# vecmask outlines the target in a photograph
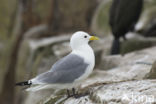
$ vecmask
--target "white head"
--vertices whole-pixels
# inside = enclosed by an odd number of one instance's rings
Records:
[[[88,33],[81,31],[77,31],[79,32],[74,33],[71,38],[70,40],[70,44],[72,49],[75,49],[83,45],[88,45],[88,42],[91,40],[98,40],[98,37],[92,36],[91,37]]]

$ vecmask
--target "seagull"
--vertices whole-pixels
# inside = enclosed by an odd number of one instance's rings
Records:
[[[73,34],[70,40],[70,44],[72,51],[66,56],[59,60],[54,64],[52,66],[50,70],[41,74],[40,74],[34,78],[31,79],[27,81],[16,83],[17,86],[25,86],[29,85],[30,87],[25,90],[28,91],[37,91],[43,89],[53,88],[60,89],[67,89],[67,91],[68,97],[74,96],[75,98],[76,96],[75,91],[74,87],[75,87],[81,84],[81,82],[87,78],[92,72],[95,65],[95,57],[93,49],[92,49],[88,43],[93,40],[98,40],[99,38],[95,36],[91,36],[87,33],[82,31],[78,31]],[[68,88],[72,88],[73,95],[70,95]]]

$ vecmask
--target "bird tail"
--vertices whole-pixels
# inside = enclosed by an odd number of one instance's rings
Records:
[[[17,86],[22,86],[31,85],[32,84],[31,81],[23,81],[25,82],[21,82],[14,84]]]
[[[119,38],[115,38],[113,41],[111,49],[111,55],[118,54],[120,53],[120,45]]]

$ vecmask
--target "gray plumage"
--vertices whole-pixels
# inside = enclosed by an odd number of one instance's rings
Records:
[[[60,60],[55,63],[50,70],[51,71],[46,72],[42,74],[41,74],[35,78],[35,81],[37,81],[37,83],[53,84],[68,83],[74,82],[74,80],[78,78],[84,74],[89,64],[85,63],[83,58],[74,54],[70,54],[66,56]]]

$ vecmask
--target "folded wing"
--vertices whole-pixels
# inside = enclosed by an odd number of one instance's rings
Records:
[[[32,78],[32,83],[35,84],[56,84],[67,83],[71,83],[85,73],[86,70],[89,64],[89,63],[84,62],[84,59],[81,57],[77,55],[73,54],[70,54],[66,56],[60,60],[55,63],[50,70],[51,71],[46,72],[42,74],[41,74],[35,78],[33,80]]]

